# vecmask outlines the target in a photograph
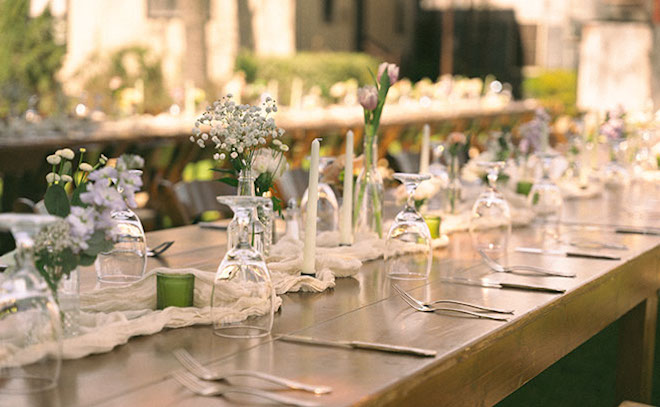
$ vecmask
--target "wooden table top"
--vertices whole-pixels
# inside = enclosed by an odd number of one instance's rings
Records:
[[[259,399],[197,397],[168,376],[181,367],[170,352],[183,346],[208,367],[227,369],[256,369],[311,383],[333,386],[333,393],[320,396],[281,390],[284,394],[330,406],[437,405],[493,405],[613,322],[650,299],[656,298],[660,283],[660,236],[617,235],[607,228],[585,228],[566,226],[561,228],[564,237],[586,236],[625,244],[631,249],[620,252],[622,261],[580,259],[509,252],[506,261],[510,264],[525,264],[577,272],[577,278],[538,277],[491,273],[473,251],[467,233],[453,234],[449,247],[435,251],[433,269],[429,281],[401,282],[410,293],[421,299],[453,298],[516,311],[507,323],[414,312],[393,292],[379,260],[365,264],[356,277],[338,279],[336,288],[320,293],[291,293],[283,296],[282,308],[276,315],[272,336],[263,339],[239,340],[216,337],[209,326],[169,329],[151,336],[137,337],[108,353],[63,362],[59,388],[27,399],[13,400],[7,405],[81,406],[210,406],[261,403]],[[225,232],[192,226],[149,233],[148,240],[150,247],[167,240],[177,241],[161,260],[150,259],[148,267],[194,267],[213,272],[225,253]],[[603,198],[566,202],[564,219],[569,222],[660,226],[659,221],[624,210],[614,193]],[[328,339],[354,339],[433,349],[439,354],[433,359],[368,351],[337,349],[276,341],[277,334],[294,333]],[[484,288],[444,283],[438,278],[448,276],[488,276],[494,280],[541,283],[567,289],[564,295]],[[528,242],[534,231],[530,228],[514,229],[512,247]],[[95,276],[91,271],[82,274],[82,290],[94,285]]]

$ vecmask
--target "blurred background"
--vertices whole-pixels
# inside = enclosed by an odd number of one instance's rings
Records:
[[[452,131],[467,132],[476,148],[487,142],[492,131],[512,131],[515,139],[517,124],[530,118],[538,105],[546,107],[553,117],[553,140],[562,141],[572,118],[621,106],[629,111],[654,110],[660,92],[655,81],[660,60],[657,44],[660,0],[127,0],[0,0],[0,211],[20,210],[43,197],[47,164],[44,158],[61,147],[86,147],[91,160],[102,153],[110,157],[128,151],[143,155],[147,162],[144,193],[140,201],[147,230],[190,223],[191,217],[175,199],[178,183],[212,179],[212,150],[201,150],[188,140],[194,119],[209,103],[228,93],[244,103],[256,103],[271,95],[281,105],[275,120],[286,132],[291,169],[303,168],[310,140],[323,136],[323,155],[336,155],[343,147],[343,136],[348,129],[354,129],[359,154],[363,117],[356,95],[358,87],[371,82],[371,74],[383,60],[400,65],[402,79],[390,91],[380,132],[379,155],[392,170],[415,170],[416,161],[403,156],[419,152],[421,126],[431,124],[434,140],[442,140]]]

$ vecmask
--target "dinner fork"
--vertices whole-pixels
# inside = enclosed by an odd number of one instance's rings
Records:
[[[150,257],[157,257],[167,250],[168,249],[173,245],[174,241],[167,241],[158,245],[153,248],[147,248],[147,256]]]
[[[434,307],[427,305],[411,296],[401,288],[397,288],[395,284],[395,289],[401,296],[404,301],[412,308],[418,311],[425,312],[453,312],[463,314],[482,319],[488,319],[498,321],[508,321],[508,318],[491,315],[487,315],[483,313],[470,311],[462,309],[454,308]]]
[[[399,293],[406,296],[417,303],[422,306],[427,306],[431,307],[436,304],[440,304],[445,303],[458,305],[473,308],[479,311],[475,312],[487,312],[505,314],[512,314],[515,312],[511,310],[504,310],[461,301],[457,300],[446,299],[442,299],[426,302],[420,301],[413,297],[409,294],[401,287],[398,284],[394,283],[393,284],[394,289]]]
[[[236,370],[225,373],[214,372],[206,368],[189,353],[184,349],[178,349],[172,352],[179,362],[191,373],[201,379],[209,381],[221,380],[225,380],[231,377],[252,377],[261,379],[269,382],[287,387],[291,389],[305,391],[317,394],[331,393],[332,388],[325,386],[317,386],[309,385],[292,380],[257,371],[247,370]]]
[[[270,392],[246,387],[234,386],[216,383],[206,382],[200,380],[190,373],[181,371],[177,371],[172,374],[173,378],[185,387],[199,395],[208,397],[228,394],[233,393],[250,395],[259,397],[285,405],[305,407],[316,407],[320,404],[313,402],[309,402]]]
[[[541,274],[547,276],[564,277],[574,278],[577,275],[574,273],[567,273],[549,270],[533,266],[520,265],[512,266],[504,266],[498,263],[489,257],[483,250],[479,249],[478,251],[484,261],[490,268],[496,272],[507,273],[518,271],[528,271]]]

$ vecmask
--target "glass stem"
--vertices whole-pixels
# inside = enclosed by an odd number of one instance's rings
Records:
[[[251,209],[243,208],[236,212],[239,229],[239,236],[238,247],[243,248],[251,246],[250,241],[251,241],[250,236],[251,235],[250,226],[251,222],[250,221]]]

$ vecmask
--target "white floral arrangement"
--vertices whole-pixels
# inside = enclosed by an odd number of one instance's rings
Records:
[[[288,166],[284,154],[290,148],[280,140],[285,131],[276,125],[273,116],[278,110],[276,101],[267,96],[261,106],[235,103],[231,93],[207,107],[205,112],[195,121],[190,140],[203,148],[210,144],[216,151],[212,157],[219,162],[227,161],[230,167],[215,170],[226,175],[221,181],[237,186],[239,174],[246,171],[254,177],[255,193],[260,196],[272,190],[275,179],[280,176]],[[281,202],[276,198],[272,198],[275,210],[279,210]]]
[[[81,147],[76,169],[74,169],[75,154],[72,149],[64,148],[48,156],[46,160],[52,167],[52,171],[46,175],[48,186],[44,199],[44,204],[49,214],[62,218],[62,220],[45,228],[36,235],[34,249],[37,268],[55,293],[60,279],[67,275],[79,265],[85,266],[93,264],[98,254],[109,250],[113,247],[114,227],[112,212],[136,207],[135,194],[142,186],[141,171],[133,171],[144,166],[144,159],[135,155],[123,155],[117,159],[114,167],[107,164],[109,160],[102,155],[95,166],[83,161],[86,150]]]

